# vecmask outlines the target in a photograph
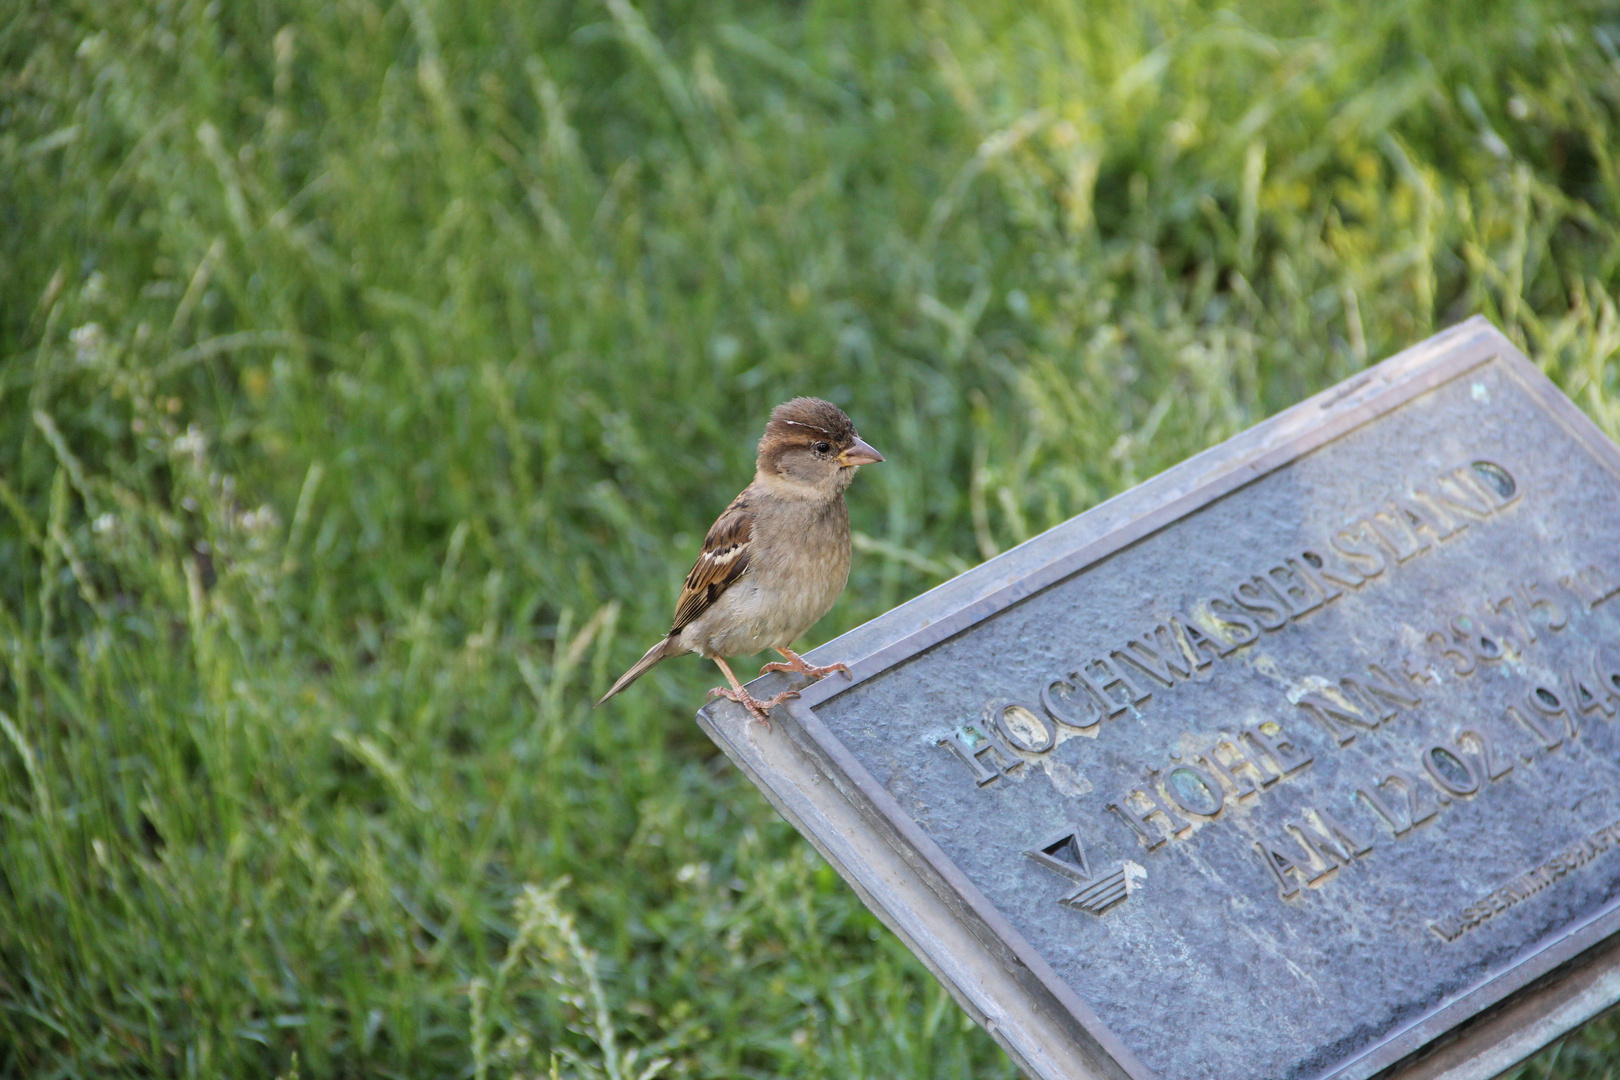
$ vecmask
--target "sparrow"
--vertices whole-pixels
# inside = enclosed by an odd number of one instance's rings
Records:
[[[846,413],[825,400],[801,396],[775,407],[757,448],[755,477],[712,525],[678,599],[671,630],[611,686],[598,705],[622,691],[653,666],[671,656],[692,652],[715,661],[730,685],[709,691],[709,701],[721,696],[741,704],[769,727],[769,709],[798,692],[787,690],[765,701],[747,693],[724,658],[772,649],[787,661],[768,663],[760,670],[794,672],[817,680],[837,670],[850,677],[845,664],[811,665],[789,647],[824,615],[845,587],[851,562],[851,539],[844,493],[861,465],[880,463],[885,457],[860,438]]]

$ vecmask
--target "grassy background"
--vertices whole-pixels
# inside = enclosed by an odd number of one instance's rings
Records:
[[[1488,314],[1612,435],[1620,435],[1620,12],[1593,0],[1052,3],[403,0],[16,0],[0,12],[0,1066],[5,1076],[272,1076],[412,1076],[577,1075],[840,1077],[1009,1077],[1007,1061],[697,731],[690,714],[717,673],[696,660],[667,663],[603,711],[589,703],[660,632],[704,529],[749,474],[752,443],[771,404],[799,392],[832,397],[889,457],[851,492],[859,549],[851,590],[813,634],[821,641],[1463,316]],[[1615,1025],[1599,1022],[1528,1074],[1606,1077],[1620,1060]]]

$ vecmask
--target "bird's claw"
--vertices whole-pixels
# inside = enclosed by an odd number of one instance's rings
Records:
[[[769,710],[789,698],[796,698],[800,696],[797,691],[790,690],[784,691],[767,700],[762,700],[755,698],[744,690],[734,690],[727,687],[715,687],[708,692],[708,701],[712,702],[717,697],[723,697],[743,705],[754,717],[770,729]]]
[[[813,665],[799,658],[797,663],[789,662],[769,662],[761,668],[761,674],[772,672],[783,672],[803,674],[813,679],[818,680],[834,672],[842,672],[847,679],[853,679],[850,670],[846,664],[839,662],[824,666]]]

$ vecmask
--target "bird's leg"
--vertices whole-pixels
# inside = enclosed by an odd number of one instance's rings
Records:
[[[761,670],[761,675],[770,672],[793,672],[803,674],[818,680],[835,671],[841,672],[848,678],[852,678],[849,667],[842,663],[820,666],[810,664],[801,656],[786,647],[780,647],[775,650],[787,659],[787,663],[774,662],[764,665]]]
[[[770,725],[768,710],[779,704],[785,699],[799,697],[798,692],[790,690],[782,692],[770,699],[763,701],[755,698],[747,692],[722,657],[711,657],[722,670],[730,684],[730,689],[719,687],[710,690],[708,700],[712,701],[716,697],[723,697],[741,704],[769,729]]]

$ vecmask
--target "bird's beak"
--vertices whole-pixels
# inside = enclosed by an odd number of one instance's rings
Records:
[[[882,454],[857,436],[853,444],[836,458],[840,466],[850,467],[881,462],[885,460]]]

